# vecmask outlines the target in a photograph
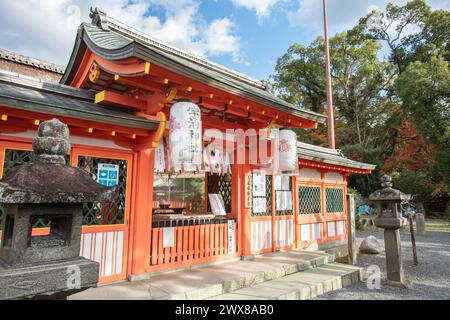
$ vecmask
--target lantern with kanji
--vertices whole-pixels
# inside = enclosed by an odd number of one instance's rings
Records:
[[[198,171],[202,162],[202,135],[201,112],[199,107],[190,100],[183,99],[180,100],[171,107],[170,114],[170,131],[169,135],[170,167],[178,171]]]
[[[298,167],[297,146],[296,148],[297,142],[297,137],[296,133],[291,130],[281,130],[279,133],[279,144],[278,148],[279,154],[279,170],[282,172],[290,172],[295,171]]]

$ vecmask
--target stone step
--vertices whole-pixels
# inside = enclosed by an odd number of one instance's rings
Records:
[[[191,270],[191,273],[211,274],[208,278],[212,278],[212,283],[208,285],[209,279],[203,278],[205,282],[200,288],[198,283],[191,283],[197,287],[191,289],[188,287],[183,291],[158,297],[155,299],[168,300],[200,300],[209,298],[217,295],[234,291],[281,278],[301,271],[313,269],[335,261],[335,256],[327,253],[318,251],[310,252],[296,250],[294,251],[268,253],[263,255],[257,256],[254,260],[240,261],[237,263],[225,264],[217,266],[202,268]],[[153,287],[158,286],[161,284],[153,282]]]
[[[313,298],[319,295],[351,285],[360,281],[361,277],[361,268],[338,263],[330,263],[319,267],[302,271],[276,279],[241,289],[228,293],[209,298],[207,300],[304,300]]]
[[[256,257],[252,260],[231,262],[222,264],[156,275],[146,280],[131,282],[125,282],[103,286],[74,295],[69,299],[121,299],[182,300],[205,299],[232,292],[282,278],[303,271],[312,270],[326,265],[335,261],[335,256],[321,251],[290,250],[288,251],[267,253]]]

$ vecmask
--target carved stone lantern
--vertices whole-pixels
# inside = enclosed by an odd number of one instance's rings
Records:
[[[4,206],[1,224],[3,233],[0,249],[0,299],[45,298],[65,298],[69,295],[97,285],[99,270],[98,263],[79,256],[83,213],[83,203],[102,202],[110,202],[115,192],[115,188],[106,187],[95,182],[90,175],[81,169],[66,165],[65,158],[70,148],[68,126],[56,119],[40,123],[37,136],[33,141],[33,149],[35,156],[34,162],[14,167],[0,182],[0,201]],[[39,219],[50,227],[33,233],[33,227]]]
[[[381,179],[383,188],[372,193],[369,197],[369,201],[374,205],[377,216],[374,220],[376,226],[384,229],[384,235],[386,256],[387,274],[388,284],[404,286],[403,271],[401,259],[401,245],[399,229],[407,224],[407,220],[401,216],[401,203],[411,199],[411,195],[405,194],[398,190],[392,188],[392,178],[387,175],[383,175]]]

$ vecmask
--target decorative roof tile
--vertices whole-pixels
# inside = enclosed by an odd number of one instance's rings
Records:
[[[0,49],[0,59],[2,59],[22,64],[49,71],[63,75],[66,67],[57,64],[51,63],[38,59],[20,54],[15,52],[9,51],[5,49]]]

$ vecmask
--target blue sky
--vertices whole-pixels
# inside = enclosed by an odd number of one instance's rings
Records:
[[[81,21],[89,21],[88,14],[90,6],[97,6],[109,15],[150,35],[258,79],[266,79],[273,73],[276,60],[295,42],[307,44],[323,33],[322,16],[322,0],[132,0],[24,0],[18,1],[0,0],[0,47],[59,64],[66,64],[71,52],[77,27]],[[407,0],[328,0],[329,21],[331,34],[343,31],[351,27],[369,10],[376,8],[384,9],[387,3],[405,4]],[[427,0],[434,9],[450,9],[450,0]]]

